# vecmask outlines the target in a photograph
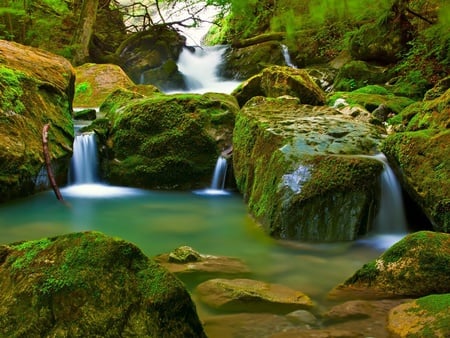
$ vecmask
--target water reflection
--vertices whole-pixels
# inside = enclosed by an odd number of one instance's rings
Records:
[[[384,248],[379,246],[380,240],[367,239],[359,241],[329,244],[312,244],[284,241],[277,241],[267,236],[262,230],[248,215],[241,196],[234,194],[210,197],[189,192],[158,192],[135,189],[98,186],[88,194],[72,187],[62,189],[67,204],[59,203],[50,192],[45,192],[29,198],[0,206],[0,218],[1,244],[22,240],[28,240],[78,231],[95,230],[133,242],[150,256],[171,251],[180,245],[187,245],[204,254],[222,255],[242,258],[252,271],[252,278],[282,284],[303,291],[316,300],[321,300],[331,288],[349,277],[362,265],[380,254]],[[101,189],[106,189],[111,195],[101,195]]]

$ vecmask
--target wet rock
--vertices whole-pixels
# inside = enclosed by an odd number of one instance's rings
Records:
[[[110,183],[144,188],[179,189],[198,189],[208,186],[217,158],[221,151],[230,145],[236,112],[239,108],[234,97],[224,94],[207,93],[202,95],[198,94],[159,95],[133,100],[118,100],[118,105],[105,115],[111,119],[112,128],[107,143],[110,156],[108,163],[107,178]]]
[[[448,234],[426,231],[421,231],[409,235],[391,247],[377,259],[366,264],[342,284],[333,289],[329,294],[329,299],[378,299],[416,297],[450,292],[450,235]]]
[[[49,148],[54,168],[53,172],[58,184],[65,184],[67,177],[67,172],[72,154],[73,131],[72,112],[72,101],[74,93],[75,73],[70,63],[64,58],[45,51],[11,42],[0,40],[0,173],[0,202],[6,201],[10,199],[29,195],[38,190],[50,188],[46,172],[44,168],[44,156],[42,150],[42,132],[44,124],[50,123],[49,134]]]
[[[450,232],[450,179],[450,135],[450,89],[447,89],[444,94],[433,100],[427,100],[413,104],[404,109],[399,116],[389,121],[397,132],[388,136],[382,146],[382,151],[386,154],[404,189],[427,217],[435,231]]]
[[[170,271],[180,276],[195,275],[206,277],[207,276],[244,275],[250,272],[247,266],[239,259],[231,257],[207,255],[201,254],[187,246],[182,246],[167,254],[158,255],[154,259]]]
[[[311,330],[307,330],[291,329],[293,330],[288,330],[284,332],[274,334],[269,337],[272,338],[362,338],[366,335],[353,331],[349,330],[331,329]]]
[[[450,336],[450,294],[444,294],[442,295],[432,295],[399,305],[392,309],[389,313],[387,327],[390,333],[396,337],[446,337]]]
[[[195,288],[195,293],[202,302],[213,308],[225,311],[241,312],[255,312],[286,313],[298,309],[307,309],[312,308],[313,304],[310,298],[301,292],[281,285],[267,283],[249,279],[213,279],[202,283]]]
[[[135,246],[125,241],[109,237],[97,232],[84,232],[26,242],[15,243],[0,247],[0,255],[2,263],[0,267],[0,285],[2,292],[0,303],[0,335],[11,337],[20,335],[29,337],[76,336],[91,337],[95,336],[184,337],[206,337],[189,294],[182,283],[164,268],[148,258]]]
[[[80,120],[91,121],[96,119],[96,113],[97,115],[96,109],[95,109],[87,108],[89,109],[85,109],[75,112],[74,115],[74,120]]]
[[[376,203],[377,181],[383,165],[376,160],[358,155],[373,153],[382,138],[378,127],[357,120],[330,107],[317,107],[299,104],[297,100],[288,97],[272,98],[255,97],[246,104],[237,116],[233,139],[233,164],[237,185],[249,207],[250,211],[269,233],[276,238],[326,241],[351,240],[370,229]]]

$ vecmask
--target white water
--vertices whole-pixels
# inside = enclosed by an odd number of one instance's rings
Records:
[[[373,232],[371,236],[365,239],[360,240],[359,242],[366,243],[380,249],[386,249],[402,239],[408,232],[408,227],[404,207],[401,187],[397,179],[384,154],[380,153],[373,157],[383,163],[383,170],[380,179],[380,190],[381,190],[379,210],[374,220],[373,227]]]
[[[225,190],[226,177],[227,173],[227,166],[228,168],[227,160],[223,156],[219,156],[216,163],[211,183],[210,187],[206,189],[202,190],[198,190],[194,191],[195,194],[202,195],[227,195],[230,193]]]
[[[142,194],[141,190],[132,188],[113,186],[101,183],[99,179],[98,156],[98,152],[95,133],[83,133],[75,137],[73,148],[73,154],[71,162],[70,179],[70,185],[61,189],[62,195],[68,197],[99,198],[112,198],[126,196],[133,196]]]
[[[286,65],[293,68],[298,68],[292,63],[291,58],[287,46],[283,44],[281,44],[283,55]]]
[[[208,47],[194,47],[194,51],[184,48],[177,63],[179,71],[184,75],[188,89],[183,92],[200,93],[213,92],[230,94],[241,82],[234,80],[227,80],[220,78],[217,74],[218,68],[221,64],[223,60],[222,58],[226,48],[226,46],[218,46]]]
[[[70,179],[72,184],[84,184],[93,183],[98,181],[98,162],[96,138],[94,133],[84,133],[79,135],[76,135],[73,146],[73,155],[71,165]]]

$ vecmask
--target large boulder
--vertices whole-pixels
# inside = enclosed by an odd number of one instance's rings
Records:
[[[369,155],[375,150],[380,139],[379,129],[369,124],[360,122],[329,107],[317,107],[299,104],[295,98],[271,98],[255,97],[246,104],[237,116],[233,138],[233,165],[238,188],[242,193],[250,211],[272,236],[285,239],[314,240],[325,241],[352,240],[370,229],[371,221],[376,210],[378,185],[378,181],[383,165],[378,161],[363,155]]]
[[[306,70],[302,69],[296,69],[289,67],[275,66],[271,66],[266,68],[260,73],[243,82],[238,88],[233,91],[232,95],[236,97],[241,107],[254,96],[276,97],[287,95],[299,98],[303,104],[320,105],[324,104],[325,100],[325,95],[323,90],[319,87]]]
[[[450,141],[450,89],[446,89],[443,95],[431,100],[426,100],[411,105],[404,109],[400,115],[390,120],[397,132],[389,136],[382,145],[383,151],[389,159],[397,173],[404,188],[429,219],[435,231],[450,232],[450,149],[448,145]]]
[[[185,45],[186,38],[173,29],[166,25],[154,25],[147,30],[134,33],[120,45],[116,53],[124,70],[135,83],[140,84],[150,84],[159,85],[163,87],[159,81],[166,75],[166,80],[173,80],[177,85],[181,85],[183,80],[181,75],[178,71],[175,62],[177,61],[182,50]],[[154,82],[153,78],[152,74],[156,76]],[[160,88],[164,90],[170,88]]]
[[[407,236],[392,246],[378,258],[366,264],[342,284],[333,289],[328,296],[333,299],[367,299],[419,297],[434,294],[450,293],[450,234],[427,231],[420,231]]]
[[[7,337],[67,337],[71,336],[90,337],[118,337],[122,336],[149,337],[206,337],[189,294],[181,282],[165,269],[145,256],[136,246],[123,240],[112,238],[97,232],[84,232],[0,246],[0,285],[2,292],[0,303],[0,335]]]
[[[99,107],[110,93],[120,88],[128,88],[134,84],[124,71],[119,66],[111,64],[99,64],[87,63],[76,68],[76,89],[73,103],[74,107]]]
[[[0,40],[0,195],[0,202],[16,197],[29,195],[42,185],[47,189],[46,173],[43,169],[44,159],[42,148],[42,132],[44,124],[50,124],[48,137],[51,156],[54,166],[53,171],[58,183],[65,183],[67,171],[72,153],[73,132],[72,111],[72,102],[74,91],[75,73],[69,62],[63,58],[41,50],[6,41]]]
[[[120,108],[106,115],[113,122],[108,143],[112,156],[106,176],[109,182],[116,184],[149,188],[184,188],[188,189],[208,186],[219,153],[230,146],[236,113],[239,109],[235,98],[229,95],[208,93],[203,95],[196,94],[176,95],[156,95],[148,98],[132,100]]]
[[[274,37],[267,35],[273,40],[264,41],[262,36],[254,38],[254,43],[250,43],[244,44],[245,40],[238,45],[234,44],[231,48],[227,49],[224,55],[223,63],[220,67],[219,71],[220,75],[226,78],[231,78],[240,80],[244,80],[257,74],[270,65],[277,65],[282,66],[286,65],[285,59],[283,55],[283,49],[281,43]]]
[[[387,328],[393,336],[402,338],[411,337],[448,337],[450,334],[450,294],[432,295],[420,298],[416,300],[402,304],[394,308],[389,312]]]

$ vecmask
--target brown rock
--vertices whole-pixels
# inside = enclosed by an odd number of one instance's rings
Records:
[[[307,309],[312,308],[313,304],[310,298],[301,292],[281,285],[267,283],[249,279],[235,279],[231,280],[225,279],[214,279],[202,283],[198,285],[195,291],[201,301],[213,308],[229,311],[285,313],[298,309]]]

